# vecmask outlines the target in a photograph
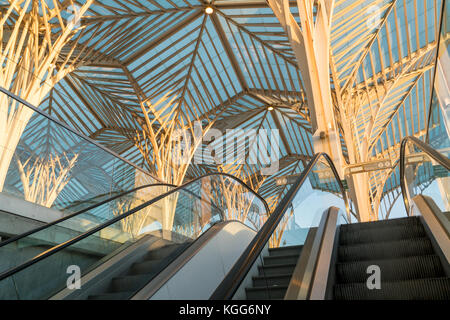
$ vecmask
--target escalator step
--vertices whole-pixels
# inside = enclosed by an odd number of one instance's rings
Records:
[[[296,264],[292,264],[283,264],[277,265],[263,266],[259,266],[259,275],[262,276],[270,276],[277,275],[292,274],[295,268]]]
[[[334,291],[335,299],[340,300],[367,300],[384,299],[421,300],[450,300],[450,278],[433,278],[431,279],[421,279],[393,282],[385,282],[381,284],[381,289],[377,290],[378,289],[369,290],[365,283],[360,283],[342,284],[334,286]]]
[[[405,217],[403,218],[399,218],[387,220],[383,220],[367,222],[356,223],[350,224],[343,224],[340,228],[342,232],[352,232],[359,231],[376,228],[394,227],[398,226],[402,226],[421,225],[420,219],[417,217]]]
[[[297,245],[299,246],[289,246],[274,248],[268,248],[269,256],[273,257],[274,256],[282,256],[294,254],[300,255],[301,251],[303,247],[302,245]]]
[[[139,289],[144,285],[152,278],[153,274],[144,274],[140,275],[128,275],[120,277],[113,278],[111,284],[111,291],[114,292],[121,292],[130,291],[134,292]]]
[[[145,274],[151,273],[156,270],[156,267],[160,265],[162,262],[162,260],[144,260],[146,261],[134,263],[131,267],[130,270],[130,274],[134,275]]]
[[[117,292],[115,293],[105,293],[96,295],[92,295],[88,297],[88,300],[127,300],[131,298],[134,292]]]
[[[165,258],[178,248],[180,247],[180,244],[169,244],[171,245],[166,245],[157,249],[149,251],[144,258],[144,260],[156,260]]]
[[[248,300],[257,300],[272,299],[270,300],[279,299],[283,299],[287,290],[288,286],[272,286],[268,287],[268,288],[264,286],[265,287],[258,287],[246,288],[246,295]]]
[[[297,254],[290,255],[268,256],[264,257],[263,261],[265,266],[275,265],[284,264],[296,264],[300,256]]]
[[[378,242],[395,241],[406,239],[419,238],[425,237],[425,232],[422,225],[418,224],[414,224],[412,225],[399,225],[391,227],[387,227],[373,228],[354,231],[347,231],[341,230],[339,239],[340,245],[347,245]]]
[[[424,255],[429,255],[434,253],[431,241],[426,237],[421,238],[405,239],[402,240],[359,244],[353,245],[340,245],[338,251],[338,260],[341,262],[357,261],[366,260],[387,259]]]
[[[422,256],[416,256],[397,259],[370,260],[345,263],[338,263],[336,267],[337,283],[345,283],[366,282],[369,276],[366,271],[368,266],[372,265],[376,265],[380,267],[381,275],[381,281],[397,281],[414,279],[440,277],[444,276],[444,271],[439,258],[437,255],[426,255]]]
[[[286,274],[282,275],[277,275],[262,277],[263,276],[253,277],[253,286],[256,287],[273,286],[277,285],[278,286],[285,286],[289,285],[290,279],[292,278],[292,274]]]

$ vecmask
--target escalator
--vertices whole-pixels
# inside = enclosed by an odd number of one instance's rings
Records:
[[[432,171],[450,170],[449,160],[416,138],[406,138],[402,148],[400,166],[403,195],[408,217],[367,223],[354,223],[358,217],[351,212],[344,188],[333,164],[326,154],[316,154],[271,214],[264,200],[238,179],[226,174],[214,174],[203,176],[149,200],[134,204],[133,208],[69,237],[62,238],[56,245],[44,245],[36,234],[44,234],[56,241],[57,228],[65,222],[78,217],[81,213],[0,244],[0,252],[9,246],[26,247],[26,241],[39,239],[38,248],[33,256],[20,260],[9,269],[3,269],[0,275],[0,298],[5,299],[207,299],[379,299],[450,299],[450,291],[448,255],[448,220],[445,209],[436,197],[418,184],[431,186],[430,180],[445,179],[439,183],[447,183],[448,174],[435,175]],[[381,289],[369,290],[367,286],[369,266],[378,266],[381,271]],[[70,288],[68,280],[71,274],[67,272],[69,266],[77,266],[81,271],[80,288]],[[426,173],[429,180],[418,177]]]
[[[309,300],[324,299],[347,300],[382,299],[431,299],[450,300],[450,222],[448,218],[450,162],[446,154],[442,154],[414,137],[406,137],[402,143],[399,163],[400,169],[400,181],[407,217],[363,223],[351,223],[353,218],[348,211],[348,205],[342,185],[330,159],[324,154],[316,155],[283,199],[241,257],[214,292],[210,299],[268,299]],[[295,238],[290,234],[291,243],[279,242],[274,246],[274,240],[278,239],[282,224],[287,219],[294,219],[301,227],[295,232],[308,235]],[[320,198],[333,205],[312,218],[310,211],[321,206]],[[341,202],[330,198],[330,194],[341,195]],[[282,239],[290,238],[285,234]]]
[[[255,234],[267,217],[268,209],[266,202],[240,180],[226,174],[210,174],[198,178],[178,187],[163,185],[170,191],[150,199],[137,198],[137,189],[160,187],[160,184],[145,186],[118,195],[65,217],[47,225],[0,243],[0,254],[9,264],[0,271],[0,299],[130,299],[158,276],[167,276],[167,270],[176,263],[174,272],[194,260],[191,258],[210,242],[211,238],[230,228],[240,234],[244,233],[248,239]],[[104,206],[104,211],[118,206],[124,209],[118,214],[103,215],[103,221],[86,219],[92,212]],[[79,273],[78,282],[70,283],[69,278],[74,270]],[[152,288],[156,291],[168,281],[159,279]],[[240,200],[239,206],[230,205],[230,201],[237,196]]]
[[[336,279],[333,290],[334,299],[338,300],[385,299],[429,300],[434,299],[441,299],[446,300],[450,299],[450,280],[444,269],[444,264],[435,250],[423,224],[418,217],[408,217],[377,222],[363,223],[341,226],[339,239],[338,254],[336,265]],[[380,290],[368,290],[366,282],[368,277],[367,270],[372,264],[380,267],[382,279]]]

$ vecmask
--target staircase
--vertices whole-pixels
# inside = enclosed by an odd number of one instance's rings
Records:
[[[336,268],[336,281],[334,287],[334,299],[341,300],[388,299],[450,299],[450,278],[445,275],[444,269],[439,258],[434,251],[430,240],[427,236],[420,220],[416,217],[396,219],[347,225],[342,225],[340,231],[338,253]],[[381,289],[368,289],[366,282],[370,275],[366,272],[369,265],[376,265],[380,267],[381,273]]]
[[[263,264],[257,268],[259,268],[259,275],[253,278],[253,286],[249,288],[246,288],[246,297],[250,300],[258,300],[269,299],[273,300],[278,299],[283,299],[284,297],[301,252],[302,246],[286,246],[288,247],[272,248],[269,249],[269,255],[263,258]]]
[[[166,242],[166,244],[160,248],[149,251],[138,261],[132,264],[132,266],[123,274],[121,276],[112,278],[107,290],[102,293],[88,296],[88,300],[126,300],[131,298],[135,293],[141,289],[155,276],[162,270],[177,256],[186,248],[187,244],[177,244],[166,240],[161,240]]]

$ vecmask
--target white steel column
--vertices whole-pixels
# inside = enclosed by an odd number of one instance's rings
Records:
[[[288,35],[291,45],[296,56],[307,98],[307,103],[310,111],[313,130],[313,142],[315,152],[325,152],[330,155],[341,177],[344,177],[345,161],[342,155],[342,149],[336,124],[334,110],[331,96],[330,77],[330,41],[331,19],[335,0],[318,0],[315,20],[314,17],[314,1],[297,0],[301,28],[290,11],[288,0],[267,0],[270,6]],[[370,207],[367,174],[350,176],[349,186],[352,190],[350,196],[355,204],[361,220],[366,221],[370,219]],[[353,146],[353,142],[348,140],[347,145]]]

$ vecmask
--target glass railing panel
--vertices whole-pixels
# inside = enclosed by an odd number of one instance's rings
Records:
[[[447,168],[437,161],[417,144],[410,140],[408,140],[405,146],[404,175],[406,191],[405,189],[409,204],[415,196],[421,194],[431,197],[439,208],[443,211],[450,211],[450,176],[449,171]],[[448,154],[446,156],[448,159]]]
[[[78,211],[91,205],[95,200],[99,202],[121,192],[132,189],[138,186],[158,182],[151,176],[115,154],[103,148],[89,139],[65,127],[56,121],[39,113],[12,97],[0,91],[0,120],[4,121],[0,133],[0,192],[19,204],[24,200],[35,204],[43,208],[49,208],[52,213],[44,222],[56,220],[64,215]]]
[[[316,163],[308,175],[305,181],[296,195],[289,208],[285,213],[279,225],[273,235],[270,241],[270,246],[275,247],[303,245],[309,230],[318,226],[323,213],[326,210],[331,206],[341,208],[345,211],[345,204],[339,182],[336,178],[329,164],[324,158],[320,158]]]
[[[379,203],[378,214],[378,219],[383,220],[395,218],[399,218],[407,216],[407,212],[405,210],[400,184],[400,163],[401,162],[397,161],[393,168],[389,169],[383,188]]]
[[[239,220],[256,229],[267,219],[267,204],[258,196],[232,177],[221,175],[216,176],[210,175],[193,181],[167,195],[143,204],[130,211],[128,206],[116,202],[117,216],[112,220],[68,242],[57,250],[53,248],[48,256],[44,253],[42,259],[35,256],[35,262],[20,271],[0,274],[0,299],[45,299],[65,288],[68,277],[67,268],[74,265],[80,268],[82,274],[85,274],[97,266],[110,259],[125,248],[146,237],[153,237],[166,240],[178,245],[188,245],[216,223],[225,220]],[[154,265],[155,270],[161,266]]]
[[[19,265],[39,254],[53,247],[71,239],[102,224],[126,211],[130,210],[154,198],[159,195],[169,191],[174,187],[162,185],[150,185],[123,195],[99,205],[94,205],[95,207],[89,210],[83,210],[64,220],[47,226],[43,229],[39,230],[8,243],[0,243],[0,273]]]

